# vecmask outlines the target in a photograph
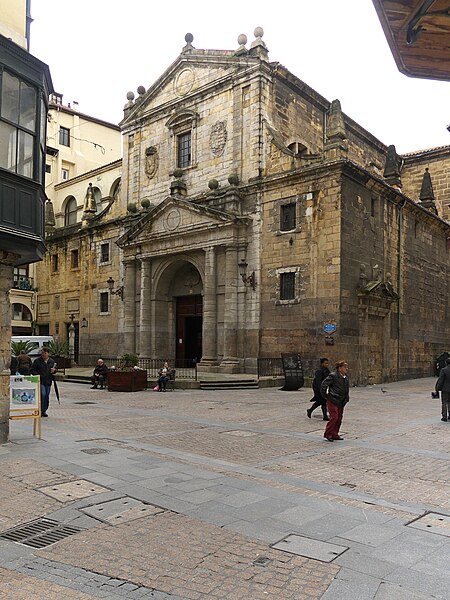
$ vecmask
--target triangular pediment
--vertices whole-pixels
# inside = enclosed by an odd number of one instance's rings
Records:
[[[180,101],[187,97],[200,91],[204,92],[209,86],[214,87],[221,81],[226,82],[229,78],[234,77],[239,70],[247,70],[254,67],[259,61],[246,56],[245,60],[231,51],[195,50],[188,53],[182,53],[151,87],[134,101],[121,125],[124,126],[162,106]]]
[[[120,237],[117,243],[120,247],[139,244],[144,244],[149,241],[159,238],[178,237],[190,235],[208,230],[233,226],[247,226],[248,219],[231,215],[208,207],[190,202],[181,198],[169,196],[155,208],[144,215],[133,226],[130,230]]]

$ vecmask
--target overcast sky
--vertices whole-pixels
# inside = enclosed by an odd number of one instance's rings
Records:
[[[262,26],[270,60],[279,62],[328,100],[339,99],[344,112],[386,144],[395,144],[398,152],[407,152],[450,144],[450,134],[446,128],[450,121],[450,83],[408,78],[398,71],[383,33],[371,0],[302,0],[279,2],[272,0],[229,0],[218,2],[199,0],[127,0],[121,3],[110,0],[31,0],[31,53],[49,65],[55,89],[64,95],[64,103],[78,101],[81,112],[115,123],[122,119],[127,90],[135,91],[140,84],[147,89],[180,54],[187,31],[194,35],[193,46],[199,49],[237,49],[237,36],[244,32],[248,38],[247,48],[254,39],[253,32],[256,26]]]

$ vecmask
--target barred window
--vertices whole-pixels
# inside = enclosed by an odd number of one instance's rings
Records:
[[[108,313],[109,311],[109,292],[101,292],[100,295],[100,313]]]
[[[291,300],[295,299],[295,272],[290,272],[286,273],[280,273],[280,300]]]
[[[292,202],[281,206],[280,219],[280,231],[288,231],[296,228],[296,202]]]
[[[182,168],[187,167],[191,165],[191,133],[190,131],[177,136],[177,145],[178,143],[177,152],[177,167]]]

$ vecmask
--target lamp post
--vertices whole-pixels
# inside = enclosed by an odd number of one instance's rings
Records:
[[[124,298],[124,286],[121,286],[114,290],[114,283],[115,283],[114,279],[110,276],[107,281],[109,291],[111,295],[118,295],[121,299],[123,302]]]
[[[243,282],[254,290],[255,290],[256,286],[256,282],[255,273],[254,271],[249,275],[246,274],[248,265],[245,259],[241,259],[240,263],[238,265],[240,274]]]

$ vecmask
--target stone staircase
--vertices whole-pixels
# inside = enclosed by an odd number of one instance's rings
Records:
[[[251,389],[258,389],[259,387],[257,379],[234,379],[230,380],[208,380],[200,381],[200,390],[228,390]]]

